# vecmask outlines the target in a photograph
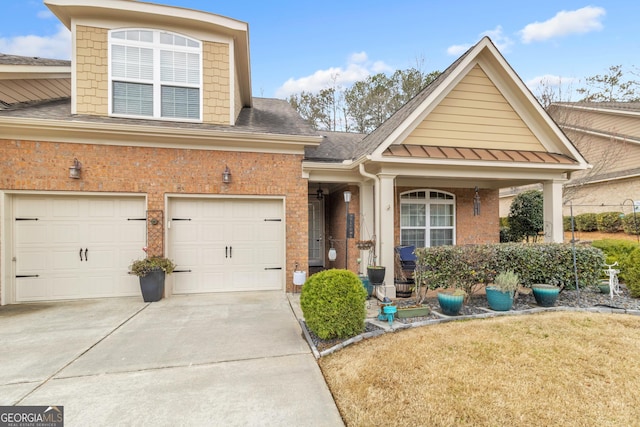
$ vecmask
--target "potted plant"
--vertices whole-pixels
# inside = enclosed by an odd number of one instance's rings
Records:
[[[437,296],[438,302],[440,306],[441,310],[443,314],[451,316],[458,315],[463,305],[465,299],[467,295],[464,289],[443,289],[438,291]]]
[[[514,295],[518,288],[519,284],[519,276],[511,270],[507,270],[496,275],[493,284],[489,285],[485,288],[487,300],[490,308],[496,311],[508,311],[513,307]]]
[[[377,286],[381,285],[384,281],[386,271],[386,267],[382,266],[371,265],[367,267],[367,275],[372,286]]]
[[[554,306],[559,296],[560,288],[556,286],[548,284],[532,284],[532,291],[537,304],[542,307],[549,307]]]
[[[142,296],[145,302],[152,302],[159,301],[162,297],[164,293],[165,275],[173,272],[175,265],[170,259],[159,256],[149,256],[135,261],[130,265],[130,273],[139,277]],[[147,248],[144,246],[143,251],[147,252]]]

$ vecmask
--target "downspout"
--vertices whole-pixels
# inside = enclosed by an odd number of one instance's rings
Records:
[[[375,252],[379,257],[380,253],[380,201],[379,192],[380,184],[378,176],[365,171],[364,164],[360,162],[359,167],[359,172],[362,176],[374,180],[374,233],[376,237],[375,242]],[[377,258],[375,261],[377,264]]]

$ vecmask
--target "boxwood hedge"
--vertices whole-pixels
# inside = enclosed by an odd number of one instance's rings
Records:
[[[573,290],[576,284],[573,262],[574,247],[570,244],[556,243],[529,244],[525,243],[503,243],[499,244],[452,246],[444,246],[416,249],[418,271],[425,283],[432,289],[443,287],[458,287],[468,291],[470,283],[485,284],[491,283],[498,272],[511,270],[518,274],[522,285],[528,287],[537,283],[546,283]],[[590,246],[578,245],[575,250],[578,280],[579,285],[583,287],[597,285],[605,257],[601,250]]]

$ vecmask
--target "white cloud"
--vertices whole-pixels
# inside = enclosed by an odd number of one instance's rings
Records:
[[[70,59],[71,55],[71,36],[69,30],[59,23],[57,32],[50,36],[41,36],[33,35],[19,36],[8,38],[0,38],[0,52],[8,54],[56,59]]]
[[[543,22],[536,22],[527,25],[520,32],[522,42],[527,43],[547,40],[556,37],[565,36],[571,34],[580,34],[603,29],[602,19],[606,13],[605,8],[588,6],[574,11],[560,11],[552,18]]]
[[[499,50],[503,53],[507,53],[514,42],[508,37],[503,34],[502,26],[497,26],[495,29],[486,31],[480,34],[481,37],[488,36]]]
[[[55,15],[49,10],[41,10],[37,12],[37,17],[40,19],[51,19],[55,18]]]
[[[332,86],[334,83],[339,86],[348,86],[357,81],[364,79],[370,75],[385,72],[393,71],[392,67],[381,61],[370,61],[366,52],[358,52],[349,56],[347,64],[343,67],[331,67],[327,69],[319,70],[308,76],[297,78],[290,78],[281,86],[276,91],[276,97],[281,98],[285,98],[293,94],[305,91],[314,93]]]
[[[453,56],[460,56],[472,46],[471,44],[465,44],[461,45],[453,45],[447,48],[447,54]]]
[[[503,34],[502,26],[497,26],[495,29],[482,32],[479,36],[481,38],[485,36],[490,37],[492,41],[496,46],[502,53],[506,53],[510,48],[513,44],[513,41],[508,37]],[[460,56],[471,47],[474,45],[470,44],[460,44],[458,45],[453,45],[447,48],[447,54],[451,56]]]

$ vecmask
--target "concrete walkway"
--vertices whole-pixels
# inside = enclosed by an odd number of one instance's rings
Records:
[[[64,405],[65,426],[87,425],[236,426],[343,426],[341,418],[316,362],[304,338],[287,296],[281,292],[252,292],[185,296],[176,296],[153,303],[143,303],[140,297],[4,306],[0,308],[0,405]]]

